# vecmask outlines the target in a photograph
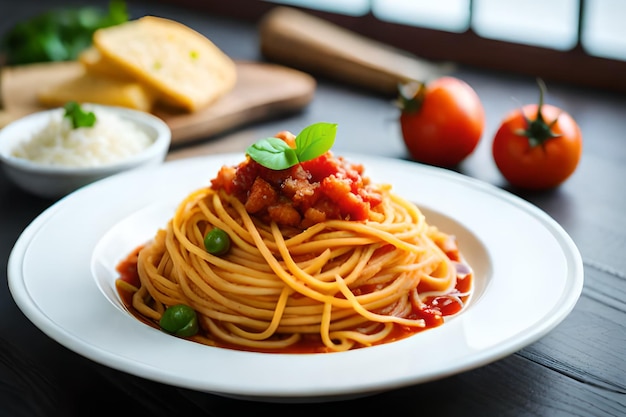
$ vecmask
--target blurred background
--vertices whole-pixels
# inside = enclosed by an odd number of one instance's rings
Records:
[[[227,16],[254,20],[278,4],[297,7],[354,31],[427,59],[454,62],[483,68],[537,76],[550,80],[626,92],[626,27],[623,23],[626,18],[626,2],[621,0],[454,0],[314,0],[233,0],[226,2],[211,0],[176,0],[175,4],[191,6]]]
[[[626,27],[623,23],[626,18],[626,0],[437,0],[253,0],[156,0],[148,2],[126,1],[130,10],[150,10],[150,5],[158,3],[162,6],[169,3],[227,18],[256,22],[266,13],[279,4],[298,8],[358,33],[426,59],[437,61],[447,61],[480,68],[542,77],[547,80],[626,93]],[[109,2],[95,0],[75,0],[38,2],[24,14],[26,9],[9,0],[0,0],[0,36],[16,23],[51,8],[79,5],[105,5]]]

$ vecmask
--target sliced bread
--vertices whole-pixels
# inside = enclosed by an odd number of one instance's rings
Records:
[[[137,81],[154,89],[166,101],[191,112],[196,111],[209,105],[234,88],[237,76],[235,63],[208,38],[187,26],[175,21],[155,16],[146,16],[122,24],[98,30],[93,35],[93,45],[103,58],[133,77]]]

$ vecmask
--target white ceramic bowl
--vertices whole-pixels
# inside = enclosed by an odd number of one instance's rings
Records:
[[[125,171],[151,165],[162,163],[167,155],[171,141],[171,131],[166,123],[160,119],[150,114],[125,108],[88,104],[83,107],[89,106],[97,114],[99,108],[117,114],[120,119],[128,121],[136,125],[139,129],[147,134],[152,141],[148,147],[133,155],[116,162],[104,164],[92,167],[73,167],[57,165],[48,165],[12,155],[13,150],[23,141],[28,141],[37,133],[42,131],[47,125],[54,114],[64,112],[63,108],[52,109],[31,114],[15,121],[0,129],[0,159],[3,168],[9,178],[17,185],[27,192],[46,198],[59,198],[83,186],[103,178]]]

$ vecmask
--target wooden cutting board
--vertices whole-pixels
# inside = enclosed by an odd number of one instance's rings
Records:
[[[208,138],[231,129],[254,122],[298,111],[307,106],[314,97],[317,81],[307,73],[276,64],[248,61],[237,62],[238,79],[235,88],[217,102],[206,109],[193,113],[175,113],[161,109],[155,109],[154,114],[162,118],[172,129],[172,143],[176,145]],[[58,62],[3,68],[0,77],[2,104],[0,111],[0,128],[15,119],[42,109],[37,100],[37,92],[48,83],[60,82],[74,76],[83,70],[78,62]]]

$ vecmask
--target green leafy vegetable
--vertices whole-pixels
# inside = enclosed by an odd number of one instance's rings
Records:
[[[96,7],[90,6],[63,8],[46,12],[24,21],[20,22],[4,34],[0,42],[0,51],[4,53],[7,65],[18,65],[39,62],[75,60],[81,52],[91,45],[93,33],[98,29],[123,23],[129,19],[125,2],[121,0],[112,0],[109,5],[108,13]]]
[[[84,111],[78,103],[73,101],[69,101],[64,107],[65,111],[64,116],[70,120],[74,129],[82,127],[93,127],[96,121],[96,117],[94,113],[88,111]]]
[[[277,138],[267,138],[261,140],[250,146],[247,150],[248,155],[258,163],[270,169],[279,170],[286,169],[300,162],[294,149],[290,148],[289,145],[282,140]]]
[[[281,170],[289,168],[299,163],[314,159],[324,154],[333,147],[337,129],[337,124],[320,122],[309,126],[304,129],[296,136],[295,140],[296,148],[292,148],[285,142],[278,138],[268,138],[260,140],[248,147],[247,153],[253,160],[266,167],[275,170]]]

